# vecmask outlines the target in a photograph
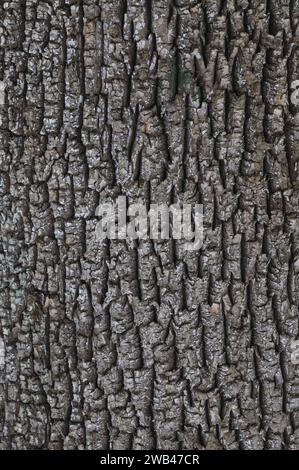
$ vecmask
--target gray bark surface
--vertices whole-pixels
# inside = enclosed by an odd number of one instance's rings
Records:
[[[299,449],[299,367],[291,361],[291,343],[298,338],[298,281],[299,267],[298,222],[299,182],[298,178],[299,106],[291,102],[292,83],[299,78],[299,4],[297,0],[13,0],[0,2],[0,80],[5,88],[4,101],[0,103],[0,204],[1,220],[0,265],[0,449]],[[96,210],[98,203],[115,199],[124,194],[130,204],[141,199],[144,203],[190,201],[204,205],[204,243],[201,250],[185,252],[181,241],[99,241],[95,240]]]

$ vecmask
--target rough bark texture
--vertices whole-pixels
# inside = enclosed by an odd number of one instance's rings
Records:
[[[291,344],[298,334],[299,233],[298,228],[299,181],[299,107],[291,103],[292,83],[299,78],[299,0],[13,0],[0,2],[0,78],[6,94],[0,105],[1,166],[0,179],[1,234],[0,257],[0,440],[1,449],[267,449],[299,448],[299,368],[291,362]],[[181,241],[95,241],[96,208],[100,202],[112,200],[125,194],[129,203],[191,201],[204,204],[204,245],[200,251],[184,252]]]

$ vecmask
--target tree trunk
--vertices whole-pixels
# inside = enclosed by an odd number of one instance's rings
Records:
[[[297,0],[113,0],[0,0],[0,38],[1,194],[0,295],[0,445],[1,449],[299,449],[299,367],[292,358],[293,346],[298,336],[299,208],[299,102],[296,81],[299,77],[299,5]],[[97,205],[115,199],[124,194],[129,204],[142,200],[145,204],[185,202],[204,204],[204,243],[200,250],[185,252],[182,240],[97,240],[95,234]]]

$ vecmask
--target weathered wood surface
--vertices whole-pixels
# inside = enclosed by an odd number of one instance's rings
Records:
[[[228,449],[299,448],[299,366],[291,362],[291,345],[298,335],[298,274],[299,270],[298,221],[299,185],[298,174],[299,106],[291,102],[294,81],[299,78],[299,0],[13,0],[0,2],[1,157],[0,188],[1,227],[0,268],[0,443],[1,449]],[[205,241],[201,251],[185,253],[180,242],[95,242],[96,205],[125,194],[129,201],[163,202],[188,201],[203,203],[205,214]]]

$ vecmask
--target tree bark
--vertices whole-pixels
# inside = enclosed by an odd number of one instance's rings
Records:
[[[298,222],[299,182],[298,178],[299,106],[292,98],[299,70],[298,39],[299,2],[295,0],[30,0],[0,1],[0,92],[1,146],[0,197],[1,219],[0,272],[0,445],[2,449],[299,449],[299,367],[291,360],[292,344],[298,337],[298,309],[299,237]],[[186,252],[180,240],[99,241],[95,239],[96,209],[99,203],[125,195],[129,204],[142,200],[145,204],[185,202],[204,204],[204,244],[200,250]]]

